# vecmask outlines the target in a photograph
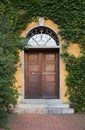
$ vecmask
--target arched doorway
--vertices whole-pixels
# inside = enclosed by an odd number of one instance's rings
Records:
[[[26,38],[28,38],[28,47],[25,48],[24,53],[24,70],[25,90],[25,97],[26,99],[31,98],[35,99],[44,98],[59,98],[59,40],[57,34],[51,29],[47,27],[43,26],[39,26],[39,27],[34,28],[27,33]]]

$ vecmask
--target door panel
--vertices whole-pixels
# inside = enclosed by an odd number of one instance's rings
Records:
[[[39,60],[39,53],[34,53],[30,52],[29,56],[28,54],[29,62],[35,62],[33,61],[38,62]]]
[[[59,81],[59,64],[58,66],[59,62],[59,58],[58,53],[54,52],[47,52],[43,53],[42,59],[43,57],[42,62],[43,62],[42,67],[43,68],[42,71],[42,83],[43,81],[42,85],[43,83],[42,89],[43,87],[43,95],[42,93],[43,98],[58,98],[59,97],[58,93]]]
[[[26,68],[25,73],[28,73],[28,75],[24,77],[26,77],[25,81],[26,79],[25,86],[25,98],[40,98],[41,96],[41,94],[40,85],[41,87],[40,83],[41,85],[40,80],[40,64],[39,53],[37,52],[33,53],[35,52],[30,52],[26,51],[25,54],[25,58],[26,56],[25,61],[25,66]]]
[[[44,57],[45,61],[55,61],[55,55],[51,53],[52,54],[48,53],[45,53]]]
[[[25,98],[58,98],[59,96],[59,55],[58,57],[59,52],[57,51],[45,51],[47,52],[43,51],[25,51]]]
[[[37,64],[28,64],[28,68],[29,72],[38,72],[39,66],[39,64],[35,63]]]
[[[45,71],[48,72],[52,72],[50,71],[55,72],[55,67],[56,67],[54,63],[48,63],[46,64],[45,65]]]
[[[49,83],[54,83],[55,81],[55,75],[47,75],[46,78],[46,82]]]

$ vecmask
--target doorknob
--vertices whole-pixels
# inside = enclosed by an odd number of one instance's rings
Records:
[[[33,72],[30,74],[34,75],[36,73]]]

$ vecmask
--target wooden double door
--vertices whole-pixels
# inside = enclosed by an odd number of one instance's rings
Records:
[[[29,98],[37,99],[42,98],[59,98],[59,51],[58,49],[56,50],[25,50],[24,60],[25,68],[24,66],[25,70],[25,97],[26,99]]]

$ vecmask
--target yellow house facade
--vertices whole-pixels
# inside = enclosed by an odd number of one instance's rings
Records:
[[[65,79],[68,73],[66,72],[65,67],[65,63],[64,63],[62,58],[61,57],[62,49],[62,45],[65,44],[60,35],[58,34],[59,30],[58,25],[56,24],[52,21],[48,19],[49,20],[45,20],[44,18],[40,18],[36,21],[29,23],[25,29],[26,30],[22,30],[22,34],[21,35],[22,37],[26,37],[28,40],[28,47],[21,52],[20,53],[20,60],[19,64],[21,64],[21,65],[18,69],[15,76],[16,76],[17,81],[16,86],[21,86],[19,89],[19,91],[23,99],[62,99],[63,102],[67,102],[68,101],[68,97],[65,96],[65,95],[67,88],[66,84],[65,83]],[[68,52],[71,54],[75,55],[76,57],[79,56],[80,52],[80,50],[77,44],[70,44],[70,47],[68,48]],[[34,45],[35,43],[35,47]]]

